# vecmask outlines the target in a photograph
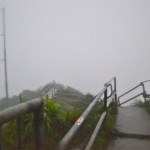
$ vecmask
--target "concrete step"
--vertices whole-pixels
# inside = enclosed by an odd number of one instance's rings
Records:
[[[147,140],[143,139],[145,140],[140,139],[128,138],[115,138],[111,140],[107,149],[108,150],[150,150],[150,140]]]
[[[132,106],[128,107],[122,107],[118,108],[118,112],[116,121],[115,128],[120,132],[124,134],[124,136],[120,137],[120,136],[112,138],[109,143],[107,150],[150,150],[150,115],[142,108],[135,106]],[[143,139],[142,137],[143,135]]]
[[[117,117],[115,128],[119,131],[125,133],[133,134],[150,135],[150,115],[142,108],[135,106],[131,106],[129,107],[122,107],[118,108],[118,112]]]

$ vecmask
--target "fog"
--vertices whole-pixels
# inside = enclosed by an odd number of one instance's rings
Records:
[[[116,75],[117,81],[118,95],[144,80],[150,79],[150,65],[149,61],[150,51],[150,0],[110,0],[106,1],[98,0],[38,0],[0,0],[0,8],[5,8],[6,24],[6,43],[8,66],[8,76],[9,94],[10,96],[19,94],[24,89],[36,90],[37,88],[54,80],[61,83],[68,85],[80,90],[85,93],[88,92],[95,94],[100,91],[104,83],[112,77]],[[4,97],[5,94],[3,62],[0,60],[0,97]],[[3,58],[3,38],[0,36],[0,58]],[[2,12],[0,12],[0,35],[2,32]]]

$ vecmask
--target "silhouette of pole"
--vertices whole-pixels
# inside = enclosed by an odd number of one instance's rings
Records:
[[[4,8],[2,9],[3,15],[3,34],[4,48],[4,57],[3,62],[4,60],[4,65],[5,79],[5,85],[6,99],[6,104],[8,107],[8,101],[9,97],[8,92],[8,84],[7,71],[7,59],[6,46],[6,40],[5,27],[5,12]]]

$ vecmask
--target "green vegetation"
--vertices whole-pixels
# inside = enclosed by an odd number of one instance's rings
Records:
[[[109,141],[114,135],[116,131],[114,128],[115,120],[116,122],[117,107],[115,103],[112,103],[108,110],[107,109],[107,114],[106,119],[103,126],[102,130],[100,132],[100,134],[99,134],[93,147],[93,150],[105,150],[107,147]]]
[[[67,132],[81,114],[83,111],[83,109],[75,109],[67,111],[62,110],[63,104],[61,101],[52,101],[47,97],[45,101],[44,108],[44,137],[45,135],[44,145],[45,149],[56,149],[58,145],[59,142],[62,138]],[[77,146],[83,148],[84,148],[88,141],[96,125],[103,110],[103,106],[98,104],[92,111],[89,116],[84,123],[80,130],[71,142],[68,148],[69,149],[75,148]],[[110,110],[109,108],[108,110],[108,114],[103,128],[101,132],[98,136],[96,140],[96,144],[93,146],[93,150],[104,150],[104,148],[106,148],[108,141],[111,137],[113,134],[113,128],[112,128],[115,120],[116,108],[114,104],[111,104]],[[4,125],[3,128],[2,132],[4,145],[5,145],[4,149],[8,149],[9,150],[13,149],[17,149],[17,141],[16,143],[17,135],[17,131],[16,120],[13,121]],[[33,117],[31,114],[27,114],[27,115],[21,118],[22,119],[23,141],[25,143],[24,148],[25,150],[32,149],[33,149],[34,143],[33,145],[32,125]]]
[[[48,84],[42,88],[40,88],[36,91],[25,90],[18,96],[12,97],[11,105],[25,102],[29,100],[37,97],[46,95],[49,91],[49,89],[55,91],[53,97],[49,99],[49,96],[45,96],[45,101],[43,109],[44,117],[44,146],[45,150],[48,149],[56,149],[60,141],[71,127],[84,110],[87,107],[94,97],[89,92],[85,95],[75,89],[71,87],[66,87],[60,84],[55,84],[57,83],[53,82]],[[84,149],[98,121],[103,110],[103,105],[99,103],[97,104],[88,117],[87,117],[80,130],[75,136],[68,147],[68,150],[70,149],[78,148]],[[113,102],[110,107],[107,111],[108,111],[107,117],[102,129],[98,135],[96,142],[93,147],[93,150],[104,150],[106,147],[110,138],[114,135],[115,131],[114,132],[113,126],[115,121],[115,117],[117,112],[117,108]],[[3,147],[8,150],[17,149],[17,120],[14,120],[2,126]],[[21,116],[22,128],[23,138],[22,138],[24,145],[24,150],[34,149],[34,141],[32,125],[33,121],[33,114],[28,114],[22,117]]]
[[[98,120],[99,120],[100,114],[101,114],[103,110],[103,106],[101,104],[100,106],[98,102],[97,105],[95,107],[91,112],[88,117],[87,117],[85,121],[75,136],[70,143],[67,149],[72,149],[79,148],[84,149],[94,129]]]
[[[57,101],[58,102],[52,101],[47,97],[43,108],[44,112],[44,132],[45,138],[44,145],[46,149],[53,148],[53,149],[56,148],[60,140],[65,134],[70,127],[72,126],[75,121],[79,116],[80,115],[82,110],[80,109],[74,109],[69,111],[65,111],[62,109],[63,105],[61,102]],[[16,120],[14,120],[2,126],[2,133],[4,145],[4,149],[8,149],[9,150],[13,149],[17,149],[17,125]],[[33,137],[32,132],[33,134],[32,124],[33,120],[33,116],[32,114],[28,114],[21,118],[22,123],[23,143],[25,143],[24,148],[24,149],[28,150],[29,149],[33,149]],[[21,100],[22,102],[24,101],[22,100]]]
[[[54,81],[51,82],[51,83],[44,85],[46,86],[40,87],[34,91],[28,90],[24,90],[19,94],[20,96],[13,96],[9,98],[9,107],[17,104],[20,103],[20,97],[21,95],[22,100],[24,101],[28,101],[35,98],[40,97],[45,97],[48,95],[52,101],[58,101],[58,99],[62,101],[61,102],[65,105],[63,105],[65,110],[70,110],[76,108],[82,108],[84,109],[90,103],[93,98],[93,95],[89,93],[85,94],[77,90],[76,89],[69,86],[65,86],[62,84],[57,83]],[[6,102],[6,98],[2,98],[1,100],[0,98],[0,110],[2,110],[6,108],[7,107]]]
[[[101,114],[102,114],[103,110],[103,105],[99,105],[97,102],[97,104],[85,121],[83,124],[83,126],[81,128],[75,136],[69,145],[70,146],[66,149],[74,149],[76,148],[85,149],[86,146],[90,138],[90,137],[94,130],[99,119]],[[100,130],[92,149],[93,150],[105,150],[107,146],[108,142],[113,135],[114,131],[115,132],[113,128],[115,121],[115,117],[117,112],[117,108],[115,104],[113,102],[110,107],[107,111],[108,111],[105,122],[104,122],[102,130]]]

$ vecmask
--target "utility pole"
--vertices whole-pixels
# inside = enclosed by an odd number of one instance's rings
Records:
[[[4,58],[0,60],[4,61],[4,66],[5,80],[5,90],[6,96],[5,94],[6,98],[6,106],[8,106],[9,95],[8,94],[8,84],[7,69],[7,60],[6,45],[6,41],[5,26],[5,10],[6,9],[2,8],[2,12],[3,22],[3,34],[2,34],[4,46]]]

